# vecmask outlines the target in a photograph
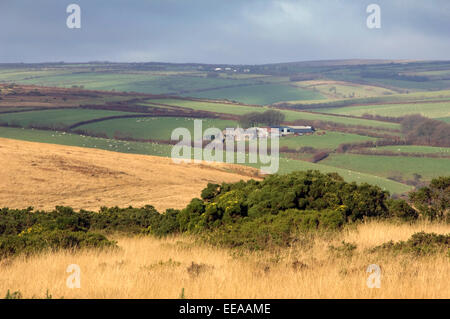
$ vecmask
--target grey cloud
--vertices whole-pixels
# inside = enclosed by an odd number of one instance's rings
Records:
[[[328,59],[355,58],[372,58],[449,59],[450,45],[450,2],[445,0],[370,0],[366,1],[334,0],[124,0],[67,0],[3,0],[0,5],[0,62],[81,61],[103,60],[118,61],[154,61],[220,63],[260,63]],[[65,9],[69,3],[78,3],[82,9],[82,30],[68,30],[65,25],[66,16]],[[369,3],[378,3],[382,9],[382,30],[368,30],[365,25],[367,15],[365,9]]]

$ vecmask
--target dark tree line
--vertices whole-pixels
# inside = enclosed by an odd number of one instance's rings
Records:
[[[253,112],[242,115],[239,120],[240,125],[245,128],[259,126],[277,126],[281,124],[285,119],[285,115],[279,111],[275,110],[268,110],[264,112]]]
[[[410,144],[434,146],[446,147],[450,147],[450,125],[442,121],[427,118],[420,115],[412,115],[408,116],[405,116],[401,123],[402,127],[402,131],[406,139]]]

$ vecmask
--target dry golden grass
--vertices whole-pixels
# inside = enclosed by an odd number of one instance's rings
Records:
[[[276,252],[250,253],[214,248],[196,243],[189,237],[177,237],[158,239],[148,237],[118,238],[119,251],[89,251],[48,253],[28,258],[21,257],[3,262],[0,266],[0,293],[6,294],[6,290],[20,291],[25,298],[44,297],[47,290],[56,298],[179,298],[183,287],[187,298],[450,298],[450,269],[449,258],[443,255],[417,257],[401,255],[396,257],[368,253],[366,249],[390,240],[405,240],[418,231],[449,233],[449,225],[422,223],[411,226],[376,222],[371,222],[345,231],[337,238],[315,238],[310,245],[301,245]],[[78,264],[81,268],[81,289],[66,288],[66,269],[69,264]],[[366,281],[369,275],[366,271],[368,264],[379,264],[382,270],[381,288],[367,288]],[[342,241],[356,243],[358,247],[351,257],[338,256],[330,251],[329,245],[338,245]],[[206,265],[196,274],[187,270],[193,262]]]
[[[102,206],[141,206],[152,203],[159,211],[169,208],[184,208],[191,199],[199,196],[201,191],[208,183],[236,182],[242,179],[246,180],[258,173],[256,169],[220,163],[186,164],[174,164],[171,159],[161,157],[119,153],[93,149],[29,142],[0,138],[0,207],[25,208],[32,205],[37,209],[52,209],[58,205],[70,206],[77,209],[97,210]]]

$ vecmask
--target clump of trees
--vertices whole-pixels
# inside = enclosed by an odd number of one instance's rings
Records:
[[[245,128],[259,126],[279,126],[285,119],[285,115],[279,111],[275,110],[269,110],[262,112],[253,112],[242,115],[239,120],[240,125]]]
[[[408,116],[405,116],[401,122],[402,130],[407,141],[411,144],[446,147],[450,147],[450,124],[437,120],[427,118],[420,115],[412,115]]]
[[[450,176],[446,177],[441,177],[433,179],[429,185],[421,188],[414,192],[410,193],[409,198],[414,207],[424,216],[425,216],[432,220],[438,219],[450,221]]]

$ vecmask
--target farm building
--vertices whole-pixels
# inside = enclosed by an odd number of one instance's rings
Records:
[[[238,128],[227,128],[222,131],[224,139],[229,138],[237,141],[244,140],[253,140],[259,138],[266,138],[278,136],[279,137],[289,135],[296,135],[311,134],[315,132],[314,127],[310,126],[278,126],[276,127],[254,127],[246,129]],[[215,138],[212,135],[211,139]]]
[[[252,140],[257,139],[258,135],[259,136],[258,132],[258,128],[254,127],[255,128],[250,128],[245,130],[241,128],[227,128],[223,131],[223,135],[225,139],[229,138],[237,141],[248,140]]]
[[[278,128],[282,136],[293,134],[296,135],[311,134],[315,132],[315,128],[311,126],[278,126],[276,127],[271,127],[274,128]]]
[[[311,134],[315,132],[315,128],[311,126],[290,126],[291,132],[292,130],[294,134]]]

